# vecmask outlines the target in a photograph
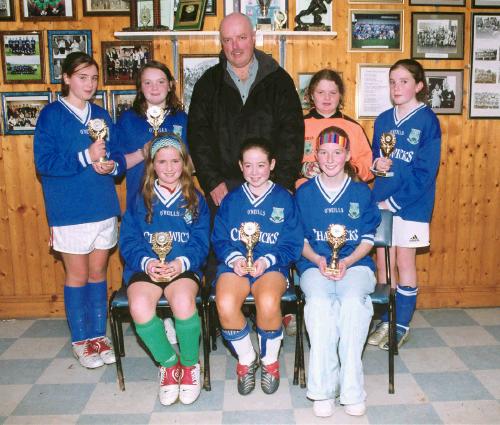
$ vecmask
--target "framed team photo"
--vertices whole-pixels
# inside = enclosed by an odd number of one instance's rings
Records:
[[[472,7],[475,8],[500,8],[500,0],[472,0]]]
[[[74,30],[54,31],[48,30],[48,50],[50,78],[50,82],[53,84],[57,84],[61,83],[62,74],[61,71],[62,63],[68,54],[74,52],[83,52],[92,55],[91,30]]]
[[[51,92],[4,92],[1,94],[3,117],[3,122],[4,134],[11,135],[34,134],[36,123],[41,110],[51,101]]]
[[[75,7],[74,0],[56,0],[52,1],[42,0],[19,0],[20,6],[21,21],[31,21],[40,20],[55,21],[72,20],[76,19],[75,12]]]
[[[13,32],[1,32],[0,35],[2,64],[3,66],[3,80],[5,84],[20,83],[44,83],[43,39],[41,31],[15,31]]]
[[[404,22],[402,10],[349,10],[349,19],[348,51],[354,52],[383,51],[402,51],[403,47]]]
[[[134,100],[136,96],[136,90],[113,90],[110,92],[111,102],[111,115],[114,122],[116,123],[121,114],[132,107]]]
[[[469,94],[469,118],[500,119],[500,59],[499,55],[500,37],[500,13],[472,13],[471,28],[472,32],[471,55],[470,87]]]
[[[14,0],[0,0],[0,21],[14,21],[15,19],[14,4]]]
[[[91,102],[102,107],[104,109],[108,110],[107,92],[104,90],[97,90],[90,102]],[[62,95],[62,91],[58,91],[54,94],[56,94],[56,98],[59,99]]]
[[[465,0],[409,0],[409,4],[412,5],[419,5],[440,6],[465,6]]]
[[[83,16],[126,16],[130,14],[130,0],[83,0]]]
[[[181,76],[180,87],[181,97],[185,112],[188,112],[194,85],[207,69],[215,65],[219,62],[219,54],[205,55],[199,54],[201,55],[180,55]]]
[[[356,115],[357,119],[375,119],[379,114],[392,107],[390,96],[389,79],[389,72],[391,65],[377,64],[358,64],[356,82]]]
[[[464,70],[426,69],[425,74],[429,90],[428,101],[428,106],[437,114],[454,115],[458,115],[462,114],[463,93],[463,80]]]
[[[417,59],[446,59],[450,60],[454,59],[458,60],[464,58],[464,13],[443,13],[421,12],[412,12],[412,20],[411,57]]]
[[[104,78],[103,85],[134,85],[136,76],[141,66],[149,62],[153,59],[153,44],[149,41],[118,41],[114,42],[101,42],[102,60],[101,65]]]

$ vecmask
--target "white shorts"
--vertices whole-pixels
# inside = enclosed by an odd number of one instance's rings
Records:
[[[429,232],[429,223],[410,221],[404,220],[398,216],[393,216],[393,233],[392,242],[393,246],[412,248],[426,247],[430,245]]]
[[[88,254],[96,249],[106,250],[116,246],[118,236],[117,217],[113,217],[102,221],[73,225],[51,227],[51,240],[50,244],[55,251],[71,254]]]

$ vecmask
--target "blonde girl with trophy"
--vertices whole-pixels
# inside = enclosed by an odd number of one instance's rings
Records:
[[[294,200],[286,189],[269,179],[276,163],[268,141],[256,138],[245,141],[240,151],[239,165],[245,182],[225,196],[216,214],[212,238],[213,248],[219,262],[216,278],[216,301],[223,337],[238,360],[237,369],[237,389],[242,396],[248,394],[254,389],[256,370],[261,363],[261,388],[267,394],[272,394],[278,389],[280,377],[278,356],[283,335],[280,305],[281,296],[286,291],[290,265],[301,255],[303,236]],[[257,331],[260,349],[257,356],[250,338],[250,328],[241,310],[244,300],[250,293],[255,297]]]
[[[179,399],[182,404],[191,404],[199,397],[201,387],[199,355],[200,321],[195,301],[202,279],[202,268],[205,262],[209,247],[210,218],[206,202],[202,195],[195,189],[191,175],[192,169],[186,147],[180,138],[171,132],[154,138],[146,154],[144,181],[141,194],[127,209],[121,226],[119,246],[125,263],[123,279],[126,284],[131,313],[137,333],[159,365],[159,399],[162,405],[171,405]],[[162,320],[156,314],[156,305],[162,294],[166,297],[172,309],[180,353],[179,357],[166,337]],[[164,261],[160,261],[156,244],[162,239],[171,242],[170,249],[163,251]]]
[[[109,340],[106,336],[107,306],[107,288],[106,275],[109,251],[117,243],[117,220],[120,210],[113,177],[124,166],[123,161],[114,162],[108,150],[113,147],[114,133],[111,118],[105,110],[91,102],[98,85],[98,66],[93,58],[82,52],[74,52],[67,56],[62,65],[62,97],[47,106],[41,111],[36,127],[34,141],[34,157],[36,169],[41,179],[47,216],[51,232],[50,242],[53,249],[61,254],[65,269],[64,301],[66,314],[71,334],[73,353],[83,367],[92,368],[115,362],[115,356]]]
[[[375,121],[373,141],[374,174],[391,175],[376,178],[373,190],[375,198],[380,208],[390,210],[394,213],[391,258],[392,276],[397,276],[396,305],[396,338],[399,347],[407,341],[409,334],[409,327],[416,305],[417,289],[416,253],[418,248],[430,246],[429,228],[435,197],[436,179],[440,161],[441,137],[440,124],[434,112],[426,104],[428,89],[424,70],[420,63],[411,59],[404,59],[396,62],[390,69],[389,78],[391,99],[394,107],[382,113]],[[388,350],[388,315],[384,312],[380,323],[368,339],[369,344]],[[377,255],[377,266],[379,282],[384,282],[385,274],[384,250],[379,248]],[[383,153],[387,151],[386,141],[392,139],[392,152],[387,158]]]
[[[340,389],[340,401],[348,415],[361,416],[366,412],[363,370],[361,358],[373,312],[372,302],[369,295],[375,288],[374,264],[369,254],[373,246],[375,232],[381,218],[369,187],[364,182],[356,182],[350,162],[350,141],[346,132],[337,127],[329,127],[320,133],[314,150],[321,172],[297,189],[296,198],[305,234],[305,241],[301,259],[296,263],[300,277],[300,286],[306,297],[304,314],[311,345],[307,387],[307,397],[313,400],[313,413],[319,417],[328,417],[334,413],[336,391]],[[330,267],[332,253],[329,244],[336,238],[341,238],[338,268]],[[332,228],[344,230],[339,234],[329,234]]]

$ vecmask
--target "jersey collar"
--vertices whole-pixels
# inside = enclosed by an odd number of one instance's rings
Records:
[[[180,183],[174,192],[170,194],[167,190],[163,190],[160,186],[157,179],[156,179],[154,183],[154,190],[155,194],[162,204],[166,207],[171,207],[182,194]]]
[[[320,192],[324,198],[329,204],[333,205],[341,198],[343,194],[347,189],[351,182],[351,178],[347,177],[344,181],[339,191],[332,197],[328,194],[328,190],[321,180],[318,174],[314,179],[317,186]]]
[[[250,191],[248,183],[246,182],[242,185],[242,189],[252,206],[255,207],[259,206],[272,191],[275,186],[273,182],[269,180],[268,183],[268,188],[262,195],[258,196],[255,195]]]

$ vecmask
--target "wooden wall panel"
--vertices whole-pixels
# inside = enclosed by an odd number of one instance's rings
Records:
[[[417,263],[420,286],[419,307],[487,306],[500,305],[500,288],[498,250],[500,239],[500,211],[499,202],[500,168],[498,164],[500,139],[500,120],[467,120],[470,43],[470,8],[424,7],[404,5],[349,4],[344,1],[334,3],[333,29],[338,32],[337,38],[287,38],[285,68],[296,82],[298,72],[313,72],[324,67],[331,67],[342,72],[346,86],[345,113],[354,117],[357,67],[359,63],[393,64],[396,60],[409,56],[410,46],[411,11],[466,12],[465,59],[456,61],[440,60],[422,60],[425,68],[464,69],[464,113],[458,116],[439,116],[443,133],[441,165],[438,177],[436,202],[431,229],[432,247],[418,255]],[[48,248],[49,235],[41,188],[33,167],[32,136],[3,136],[0,145],[0,317],[59,316],[64,314],[62,291],[64,275],[62,263]],[[403,52],[347,52],[348,9],[400,9],[404,10],[405,32]],[[61,22],[20,22],[19,17],[19,2],[15,2],[17,22],[0,22],[0,31],[40,29],[44,31],[45,47],[47,43],[46,30],[67,29],[92,29],[93,56],[100,62],[101,58],[100,42],[114,40],[113,33],[129,25],[128,17],[82,17],[82,1],[75,0],[78,20]],[[179,54],[218,53],[220,48],[216,37],[180,39]],[[108,280],[110,289],[120,287],[122,265],[116,249],[110,259]],[[173,68],[171,44],[169,40],[154,40],[154,56]],[[27,91],[60,90],[58,86],[47,84],[3,85],[1,91]],[[217,30],[223,12],[223,0],[217,0],[218,17],[206,17],[204,30]],[[276,38],[266,38],[261,49],[272,54],[276,60],[279,56],[279,46]],[[363,120],[361,123],[370,138],[373,131],[373,120]],[[120,182],[117,187],[122,207],[125,199],[125,182]],[[293,26],[294,0],[290,2],[289,26]],[[128,89],[132,86],[107,86],[104,90]],[[49,81],[49,68],[46,54],[46,81]]]

